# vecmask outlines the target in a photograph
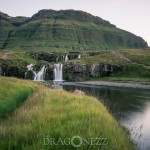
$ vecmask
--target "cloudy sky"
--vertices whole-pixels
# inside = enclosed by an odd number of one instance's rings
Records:
[[[148,43],[150,47],[150,0],[0,0],[0,11],[1,11],[10,15],[11,16],[31,16],[37,12],[42,9],[53,9],[57,10],[64,9],[70,9],[81,10],[85,11],[109,21],[113,24],[120,28],[131,32],[137,35],[143,37]]]

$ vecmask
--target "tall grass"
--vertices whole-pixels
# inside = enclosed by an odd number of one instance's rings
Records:
[[[95,56],[91,56],[83,57],[79,59],[71,60],[71,61],[75,62],[79,62],[83,64],[85,64],[93,62],[97,62],[107,64],[117,64],[115,65],[120,64],[118,65],[123,64],[127,64],[127,63],[126,61],[121,59],[117,57],[111,53],[109,52],[111,51],[106,51],[101,54]]]
[[[81,96],[61,90],[54,90],[42,87],[29,98],[25,102],[23,106],[16,110],[12,116],[6,119],[1,121],[0,126],[0,132],[1,138],[0,143],[2,150],[9,149],[13,149],[18,150],[22,149],[31,150],[43,150],[47,149],[52,150],[70,150],[77,149],[88,150],[86,149],[95,150],[99,149],[118,150],[130,150],[134,149],[134,147],[128,136],[126,132],[108,112],[101,102],[99,102],[96,98],[87,96]],[[59,141],[59,145],[49,144],[44,144],[44,137],[50,137],[55,139],[55,143],[58,143],[59,139],[63,140],[66,138],[71,138],[77,135],[84,139],[93,138],[107,138],[107,147],[101,147],[98,145],[93,145],[85,144],[78,148],[73,147],[71,144],[63,145]],[[78,144],[78,140],[74,142]]]
[[[37,85],[31,82],[21,80],[13,78],[0,77],[0,118],[4,118],[11,114],[16,108],[20,106],[23,101],[27,99],[28,96],[32,94],[35,90],[37,86]]]
[[[150,66],[150,50],[146,50],[136,49],[126,49],[122,50],[118,50],[121,51],[119,52],[125,55],[127,57],[132,61],[139,64],[143,64],[147,66]]]

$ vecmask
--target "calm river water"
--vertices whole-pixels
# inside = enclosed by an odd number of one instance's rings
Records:
[[[137,149],[144,150],[150,150],[150,90],[141,89],[127,88],[113,87],[95,86],[79,85],[71,83],[64,83],[63,88],[64,89],[68,91],[72,91],[76,89],[82,90],[83,91],[90,95],[94,96],[101,100],[102,97],[104,103],[113,115],[120,121],[122,125],[128,128],[131,134],[131,137],[133,141],[137,144]]]

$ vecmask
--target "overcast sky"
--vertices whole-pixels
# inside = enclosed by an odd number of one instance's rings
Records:
[[[0,11],[6,13],[11,16],[27,16],[29,17],[38,12],[39,10],[44,9],[53,9],[57,10],[64,9],[72,9],[85,11],[109,21],[113,24],[120,28],[131,32],[137,35],[143,37],[148,43],[150,47],[150,0],[0,0]]]

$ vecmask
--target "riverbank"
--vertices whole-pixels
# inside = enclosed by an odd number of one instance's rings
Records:
[[[56,149],[66,149],[70,150],[75,149],[78,147],[83,150],[90,149],[96,150],[97,149],[102,148],[110,150],[115,149],[134,150],[135,148],[129,137],[128,133],[126,131],[111,115],[101,101],[93,97],[87,96],[83,94],[73,93],[62,90],[56,90],[44,87],[44,86],[34,82],[34,84],[37,84],[37,90],[20,105],[11,115],[4,119],[1,119],[0,124],[0,134],[3,140],[0,140],[0,144],[2,149],[12,149],[10,148],[19,149],[42,149],[40,150],[49,149],[51,150]],[[22,83],[27,81],[10,78],[2,77],[2,81],[6,81],[4,82],[0,83],[1,87],[8,83],[13,81],[13,87],[17,83],[21,83],[23,89],[25,84]],[[0,97],[2,97],[5,86],[0,92]],[[82,144],[82,139],[88,140]],[[86,142],[91,142],[91,139],[93,144],[89,144]],[[10,84],[9,89],[13,88]],[[94,142],[98,142],[97,145],[93,143]],[[53,138],[51,142],[49,138]],[[32,81],[29,89],[33,83]],[[67,142],[67,146],[65,143],[62,142]],[[15,93],[11,93],[12,96]],[[0,101],[4,101],[1,98]],[[5,96],[7,93],[7,89],[6,91]],[[94,139],[97,141],[93,141]],[[54,143],[50,143],[54,141]]]
[[[100,86],[107,86],[112,87],[110,86],[115,87],[122,87],[135,88],[146,89],[150,89],[150,84],[135,83],[130,83],[120,82],[116,82],[102,81],[85,81],[83,82],[76,82],[75,84],[89,85]]]

